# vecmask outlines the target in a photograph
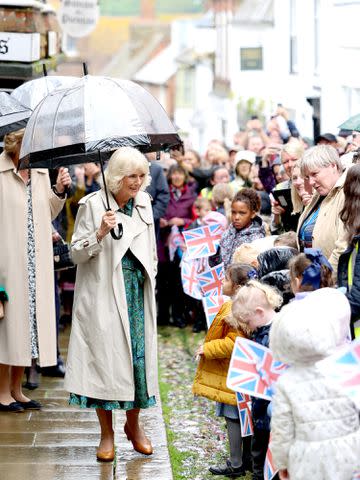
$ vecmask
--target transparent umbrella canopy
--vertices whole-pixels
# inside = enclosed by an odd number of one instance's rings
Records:
[[[162,106],[148,91],[131,81],[86,75],[71,87],[50,92],[35,109],[26,128],[20,154],[21,168],[41,167],[46,168],[56,168],[60,166],[96,161],[108,158],[115,149],[124,146],[131,146],[145,152],[165,150],[182,143],[180,138]]]
[[[30,116],[32,112],[31,110],[27,108],[14,98],[11,97],[8,93],[4,92],[0,92],[0,135],[1,137],[10,132],[18,130],[25,127]]]
[[[104,179],[104,170],[103,161],[111,156],[113,151],[120,147],[128,146],[136,148],[143,152],[166,150],[182,144],[181,140],[165,111],[160,104],[148,91],[131,81],[86,75],[69,88],[51,91],[38,105],[31,116],[25,130],[20,153],[20,168],[51,168],[88,162],[100,162],[102,174]],[[122,225],[119,223],[119,233],[110,232],[113,238],[118,240],[122,235]],[[110,209],[107,189],[104,181],[104,189],[107,201],[107,209]]]
[[[68,76],[45,76],[40,78],[28,81],[18,87],[11,92],[11,97],[17,100],[25,106],[33,110],[34,110],[39,103],[51,92],[57,89],[70,87],[80,79],[78,77]]]

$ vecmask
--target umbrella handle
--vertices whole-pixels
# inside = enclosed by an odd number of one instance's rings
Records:
[[[115,232],[115,229],[111,229],[110,233],[111,237],[115,240],[120,240],[122,238],[123,234],[123,227],[121,223],[118,223],[117,229],[118,231],[118,233]]]
[[[115,230],[116,229],[111,229],[110,232],[111,237],[115,240],[119,240],[122,238],[123,234],[123,227],[122,223],[118,223],[117,228],[117,234]],[[106,209],[106,211],[110,211],[111,209],[108,204],[108,206]]]

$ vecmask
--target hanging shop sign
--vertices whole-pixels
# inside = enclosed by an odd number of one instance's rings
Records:
[[[64,33],[72,37],[79,38],[89,35],[96,27],[99,17],[99,11],[98,0],[63,0],[58,13],[58,21]]]

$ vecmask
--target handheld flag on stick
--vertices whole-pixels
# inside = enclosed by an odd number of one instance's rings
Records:
[[[181,276],[183,289],[184,293],[194,298],[199,300],[203,297],[200,289],[200,285],[197,276],[197,260],[189,259],[188,256],[184,256],[181,262]]]
[[[272,480],[274,476],[278,473],[278,471],[275,466],[273,460],[273,458],[270,446],[271,439],[271,435],[270,434],[269,445],[265,459],[264,468],[264,480]]]
[[[274,361],[270,349],[250,340],[240,337],[236,337],[235,345],[230,362],[227,380],[227,385],[230,389],[256,397],[271,401],[273,393],[273,385],[281,374],[287,367],[284,363]]]
[[[327,358],[318,362],[316,366],[328,376],[331,375],[333,380],[343,391],[347,395],[354,401],[358,408],[360,408],[360,339],[357,339],[352,342],[339,350],[339,351]]]
[[[215,254],[220,243],[220,240],[224,229],[221,224],[216,224],[212,225],[207,225],[192,229],[182,232],[183,234],[189,257],[190,258],[198,258],[207,257]]]
[[[244,437],[253,435],[253,428],[250,404],[251,406],[251,397],[245,394],[239,393],[241,392],[236,392],[237,406],[238,406],[240,422],[241,430],[241,436]]]
[[[171,229],[170,236],[169,234],[168,240],[169,256],[171,261],[175,260],[174,259],[175,253],[177,249],[183,245],[184,245],[184,239],[177,226],[173,225]]]
[[[224,269],[223,264],[219,264],[197,275],[197,279],[199,283],[201,291],[203,296],[216,295],[222,295],[222,285],[224,277]]]
[[[209,296],[203,297],[202,301],[207,323],[207,327],[210,328],[210,326],[216,316],[222,305],[224,303],[229,300],[229,297],[222,295],[218,295],[214,296]]]

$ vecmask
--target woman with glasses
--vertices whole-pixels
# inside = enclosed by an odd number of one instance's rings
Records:
[[[346,176],[339,156],[335,148],[329,145],[318,145],[307,150],[300,161],[301,174],[308,183],[315,190],[311,201],[300,216],[297,232],[301,252],[306,248],[320,248],[329,261],[335,273],[340,255],[347,248],[347,238],[343,222],[339,216],[344,204],[344,196],[343,187]]]

